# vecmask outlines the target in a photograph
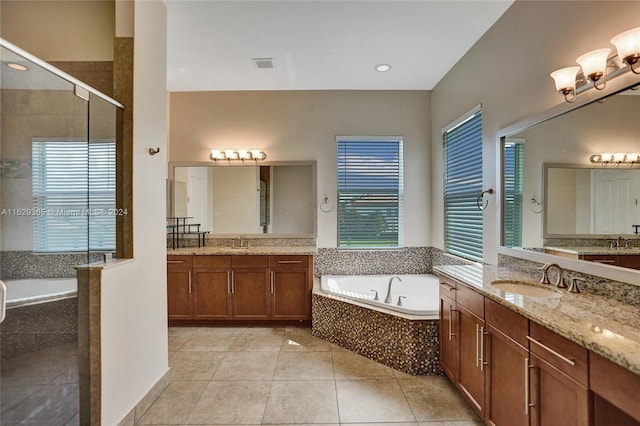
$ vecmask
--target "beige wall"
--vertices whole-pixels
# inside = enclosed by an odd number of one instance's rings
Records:
[[[434,88],[431,99],[432,177],[432,212],[433,246],[443,248],[442,155],[442,141],[441,128],[479,103],[483,106],[483,167],[485,187],[497,188],[499,179],[496,175],[497,163],[497,147],[496,134],[501,129],[563,102],[561,97],[555,91],[549,73],[559,68],[572,65],[578,56],[588,51],[608,45],[611,37],[625,30],[638,26],[640,13],[640,1],[516,1],[499,20]],[[497,261],[499,207],[493,197],[484,215],[484,261],[490,263]]]
[[[317,188],[318,204],[326,195],[333,206],[336,202],[336,136],[404,136],[405,201],[404,246],[431,246],[429,202],[431,179],[428,165],[430,161],[429,142],[430,93],[425,91],[284,91],[279,92],[173,92],[170,101],[170,134],[169,161],[209,161],[208,156],[211,148],[257,148],[266,152],[270,161],[317,160]],[[317,209],[318,247],[336,247],[336,209],[329,213],[321,213]]]
[[[2,37],[45,61],[109,61],[113,59],[113,38],[115,31],[115,0],[56,1],[35,0],[2,0],[1,33]]]

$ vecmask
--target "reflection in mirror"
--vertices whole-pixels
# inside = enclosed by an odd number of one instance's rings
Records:
[[[251,166],[226,166],[170,165],[173,187],[171,216],[191,217],[190,222],[201,224],[201,229],[211,231],[211,234],[233,234],[254,235],[258,234],[315,236],[315,166],[312,162],[287,164]]]
[[[573,247],[584,258],[585,248],[609,247],[611,241],[623,236],[631,247],[640,246],[634,225],[640,225],[640,165],[592,164],[589,160],[593,154],[624,152],[631,153],[638,152],[640,145],[640,90],[629,89],[609,96],[604,101],[594,102],[503,137],[501,141],[502,171],[502,245],[506,247],[522,247],[544,252],[550,246]]]

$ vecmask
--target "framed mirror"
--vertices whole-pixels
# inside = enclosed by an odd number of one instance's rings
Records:
[[[501,180],[501,223],[500,230],[501,246],[498,252],[539,262],[558,261],[557,254],[550,255],[547,246],[568,245],[579,247],[608,246],[611,241],[621,236],[635,246],[640,248],[640,240],[633,225],[640,224],[640,183],[640,164],[596,164],[589,162],[592,155],[609,152],[637,153],[640,149],[640,95],[638,75],[626,75],[610,82],[604,92],[591,91],[586,95],[603,97],[596,99],[581,95],[576,103],[559,105],[537,116],[499,131]],[[625,272],[620,268],[577,261],[573,269],[629,282],[640,283],[640,276],[634,271]]]
[[[190,217],[189,223],[200,223],[200,229],[210,231],[210,235],[217,236],[242,235],[247,236],[316,237],[316,162],[263,162],[244,165],[219,161],[222,164],[173,162],[169,164],[169,187],[167,215],[173,217]]]

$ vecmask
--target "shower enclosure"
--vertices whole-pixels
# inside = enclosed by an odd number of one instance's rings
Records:
[[[76,270],[78,265],[102,261],[104,255],[116,251],[116,216],[121,213],[116,208],[116,149],[120,140],[118,121],[122,119],[122,105],[108,97],[4,40],[0,40],[0,279],[7,284],[6,318],[0,325],[0,424],[24,423],[54,425],[80,424],[79,363],[86,348],[78,348],[78,312],[84,308],[78,304]]]

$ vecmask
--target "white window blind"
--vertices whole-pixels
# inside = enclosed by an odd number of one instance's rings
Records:
[[[507,141],[504,146],[504,156],[503,160],[504,166],[504,239],[503,244],[508,247],[522,247],[523,194],[524,168],[524,144],[521,142]]]
[[[449,253],[475,261],[482,261],[483,235],[482,211],[478,210],[477,201],[478,197],[482,192],[482,114],[480,110],[475,112],[460,124],[444,132],[444,161],[445,165],[444,178],[444,221],[445,251]]]
[[[115,141],[109,141],[49,141],[37,140],[32,142],[33,198],[34,252],[69,252],[93,250],[115,250]]]
[[[376,139],[377,138],[352,140],[338,138],[338,248],[401,248],[402,222],[402,190],[403,186],[402,165],[402,140]]]

